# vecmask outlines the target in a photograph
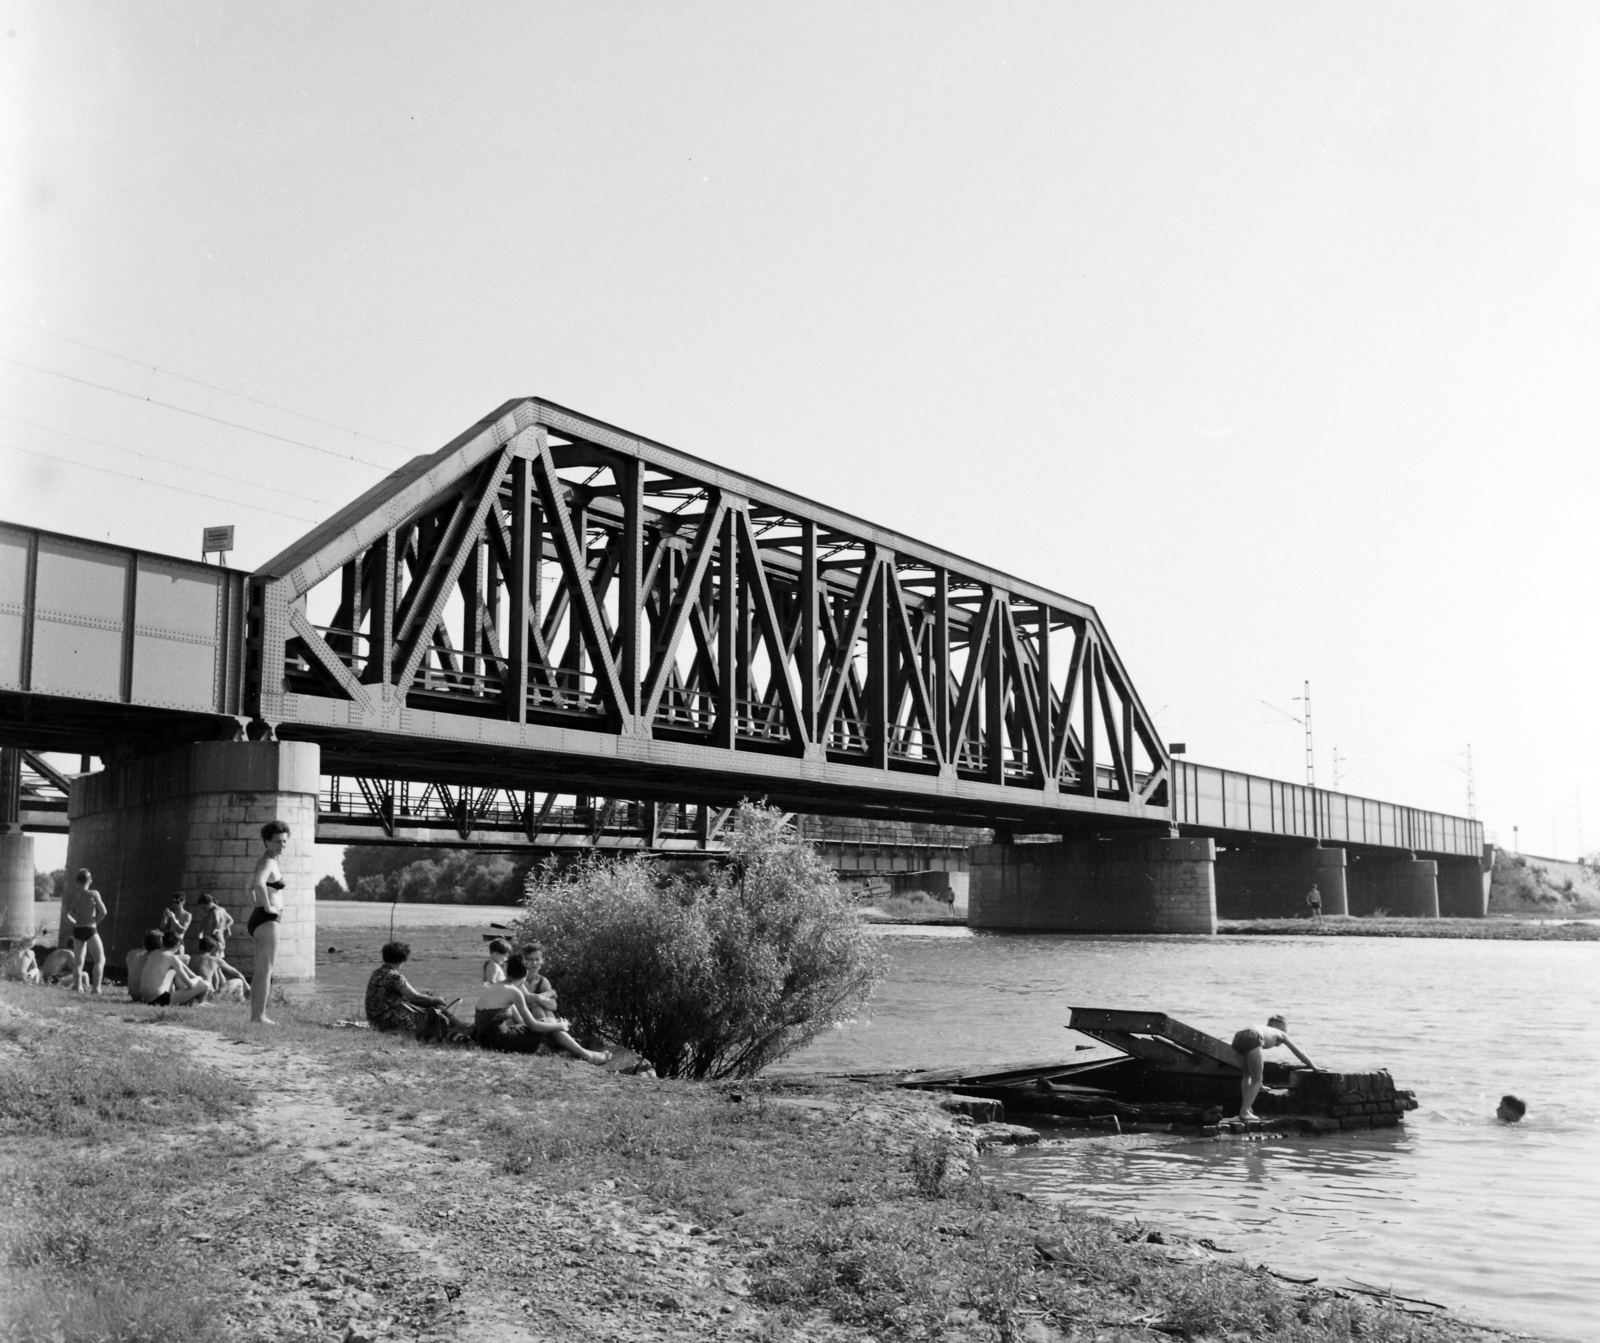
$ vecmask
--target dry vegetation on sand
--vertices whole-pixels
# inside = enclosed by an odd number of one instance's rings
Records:
[[[474,1340],[840,1339],[1139,1340],[1455,1340],[1500,1338],[1497,1334],[1288,1283],[1209,1250],[1065,1208],[997,1194],[972,1176],[972,1138],[926,1096],[827,1084],[655,1082],[561,1061],[437,1049],[317,1022],[300,1013],[274,1032],[253,1031],[231,1007],[168,1011],[8,984],[0,987],[1,1336],[19,1340]]]

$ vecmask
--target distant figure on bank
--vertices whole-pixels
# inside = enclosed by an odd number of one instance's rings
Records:
[[[1314,883],[1306,897],[1306,903],[1309,907],[1314,921],[1319,921],[1322,917],[1322,896],[1317,886]]]
[[[145,957],[140,973],[140,990],[146,1003],[157,1006],[179,1006],[205,1001],[210,995],[210,985],[191,971],[181,956],[181,942],[175,932],[156,933],[160,944]]]
[[[246,926],[255,943],[255,964],[251,995],[251,1022],[267,1025],[275,1024],[265,1013],[270,994],[277,947],[280,916],[283,908],[280,893],[286,884],[282,877],[279,860],[286,848],[291,829],[280,819],[264,824],[260,831],[265,851],[256,864],[249,888],[253,909]]]
[[[534,1053],[544,1044],[555,1046],[589,1063],[602,1064],[611,1060],[608,1052],[587,1050],[570,1036],[568,1023],[532,1009],[527,992],[528,967],[521,955],[513,955],[507,960],[505,981],[488,985],[478,1001],[474,1020],[473,1037],[481,1047],[503,1052]]]
[[[227,937],[235,921],[231,913],[216,904],[211,893],[202,893],[197,900],[197,912],[194,918],[193,930],[198,937],[211,937],[218,945],[219,954],[225,954]]]
[[[74,887],[64,895],[63,916],[70,925],[75,963],[74,992],[82,992],[92,982],[92,992],[97,995],[101,993],[105,956],[104,946],[96,927],[107,915],[107,908],[100,894],[92,887],[92,874],[86,867],[77,872]],[[85,973],[86,962],[91,968]]]
[[[211,936],[202,936],[197,943],[197,953],[192,967],[195,974],[210,986],[214,1001],[244,1002],[248,996],[249,984],[241,972],[227,962],[218,943]]]
[[[446,999],[416,990],[399,969],[410,956],[409,944],[392,940],[381,948],[383,962],[369,978],[365,994],[365,1013],[372,1028],[383,1031],[413,1031],[418,1015],[410,1008],[447,1007]]]
[[[182,892],[175,892],[171,897],[158,925],[161,932],[173,932],[178,936],[180,951],[194,917],[184,906],[184,897]]]
[[[44,983],[53,984],[76,979],[77,967],[74,951],[68,947],[59,947],[46,953],[39,965],[41,977]]]
[[[1525,1103],[1514,1095],[1508,1094],[1502,1097],[1496,1111],[1497,1118],[1502,1122],[1510,1124],[1520,1122],[1528,1111]]]
[[[505,966],[511,950],[509,943],[498,937],[489,942],[487,947],[488,957],[483,966],[482,980],[486,985],[502,982],[506,979]]]
[[[1291,1050],[1306,1067],[1316,1070],[1316,1066],[1288,1037],[1286,1019],[1280,1015],[1269,1017],[1266,1028],[1247,1028],[1237,1033],[1231,1042],[1233,1050],[1244,1058],[1245,1068],[1241,1081],[1242,1104],[1238,1117],[1242,1120],[1257,1120],[1252,1107],[1263,1086],[1264,1078],[1264,1050],[1285,1047]]]

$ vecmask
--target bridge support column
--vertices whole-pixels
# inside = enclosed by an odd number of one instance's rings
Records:
[[[280,863],[285,881],[275,977],[297,979],[314,977],[315,921],[311,847],[315,839],[321,748],[300,742],[232,742],[197,744],[137,758],[75,781],[69,804],[68,874],[87,866],[110,911],[102,930],[109,964],[119,965],[148,929],[155,927],[170,895],[181,890],[188,906],[206,891],[238,921],[227,945],[227,959],[248,974],[254,965],[253,943],[245,928],[251,907],[246,885],[262,850],[260,827],[279,818],[291,827],[291,838]]]
[[[1231,843],[1217,854],[1215,869],[1217,915],[1223,919],[1290,918],[1309,917],[1312,911],[1305,901],[1312,884],[1319,888],[1324,915],[1348,914],[1345,850],[1339,848],[1291,847]]]
[[[1356,916],[1369,915],[1380,909],[1394,917],[1439,918],[1438,864],[1431,860],[1419,860],[1408,854],[1393,855],[1368,853],[1355,855],[1347,870],[1349,912]]]
[[[1485,845],[1481,858],[1441,858],[1437,860],[1438,872],[1437,879],[1439,912],[1441,917],[1482,918],[1487,917],[1494,852],[1493,845]]]
[[[31,941],[35,933],[34,839],[18,829],[0,830],[0,942],[9,945],[13,942]]]
[[[970,871],[968,925],[977,928],[1089,933],[1215,933],[1214,843],[1209,839],[1145,839],[1034,844],[993,844],[969,849]]]

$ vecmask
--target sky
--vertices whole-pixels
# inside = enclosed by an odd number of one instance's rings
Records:
[[[1161,733],[1207,763],[1303,782],[1302,693],[1310,682],[1317,782],[1370,797],[1465,814],[1469,780],[1491,839],[1559,857],[1600,845],[1600,9],[1586,4],[540,4],[50,3],[0,5],[0,518],[192,557],[205,525],[236,524],[235,566],[256,566],[413,454],[437,448],[510,397],[537,394],[1094,604]]]

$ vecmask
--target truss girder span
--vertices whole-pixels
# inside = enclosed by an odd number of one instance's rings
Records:
[[[441,451],[410,463],[250,577],[245,695],[250,709],[285,736],[320,741],[330,769],[527,784],[535,778],[604,794],[702,801],[761,795],[795,809],[1066,830],[1170,820],[1169,758],[1093,607],[537,399],[506,404]]]

